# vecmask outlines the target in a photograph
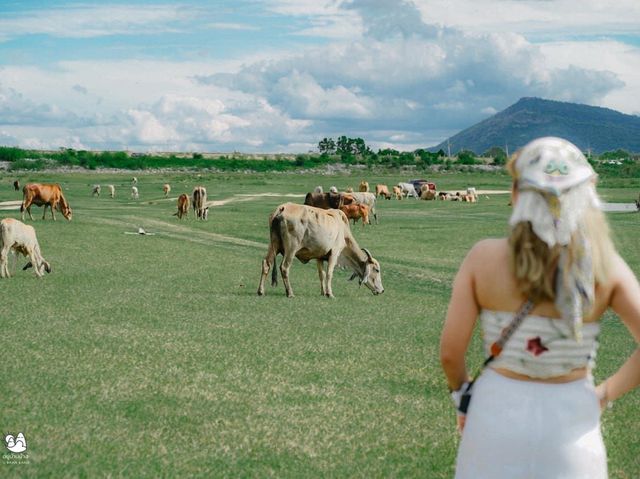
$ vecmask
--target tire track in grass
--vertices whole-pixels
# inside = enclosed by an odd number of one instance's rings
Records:
[[[269,244],[221,234],[199,230],[187,226],[144,217],[129,215],[125,215],[114,218],[90,218],[90,222],[101,224],[107,224],[134,231],[143,224],[145,228],[155,228],[151,232],[158,234],[163,237],[209,246],[213,243],[220,243],[247,247],[261,250],[265,255]],[[411,266],[387,259],[382,256],[377,258],[383,263],[383,273],[385,269],[389,275],[402,280],[431,282],[443,286],[447,286],[451,280],[447,275],[428,267]]]
[[[88,221],[100,224],[109,224],[134,230],[143,225],[148,228],[151,227],[158,229],[152,233],[158,233],[162,236],[175,238],[201,244],[211,244],[211,242],[227,243],[237,245],[263,249],[266,251],[268,244],[216,233],[199,230],[158,220],[128,215],[118,217],[121,219],[107,218],[90,218]]]

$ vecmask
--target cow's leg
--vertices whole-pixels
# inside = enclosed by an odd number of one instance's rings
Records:
[[[39,260],[38,256],[35,251],[31,248],[28,255],[31,263],[35,272],[36,276],[41,277],[43,276],[42,267],[43,266]]]
[[[265,282],[271,267],[276,268],[275,261],[276,254],[274,248],[270,246],[268,252],[266,256],[262,262],[262,270],[261,277],[258,289],[257,294],[261,296],[265,294]]]
[[[8,256],[10,249],[4,245],[0,251],[0,277],[4,278],[9,277],[8,260]]]
[[[53,221],[56,221],[55,215],[55,211],[54,210],[58,207],[57,203],[55,206],[50,204],[49,207],[50,208]]]
[[[319,276],[321,287],[321,294],[323,297],[326,293],[325,280],[324,262],[320,259],[317,259],[317,268]]]
[[[294,256],[293,250],[288,250],[285,254],[282,262],[280,266],[280,269],[284,285],[285,285],[286,293],[288,298],[294,297],[289,278],[289,274],[290,268],[292,264]]]
[[[327,261],[326,287],[326,297],[334,298],[332,291],[332,282],[333,272],[338,260],[339,255],[332,251]]]

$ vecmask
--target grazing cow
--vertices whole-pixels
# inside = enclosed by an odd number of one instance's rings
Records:
[[[339,263],[353,271],[351,278],[359,277],[360,284],[364,284],[376,295],[384,292],[381,278],[379,262],[365,249],[361,249],[351,233],[348,220],[342,211],[333,209],[323,210],[318,208],[290,203],[286,203],[277,207],[269,217],[270,242],[267,254],[262,263],[262,273],[257,293],[261,296],[265,294],[264,285],[269,271],[272,267],[272,285],[277,286],[276,255],[282,254],[283,258],[280,269],[288,298],[294,296],[289,279],[289,272],[294,256],[305,264],[315,258],[321,285],[321,294],[328,297],[333,297],[332,288],[332,279],[335,266]],[[325,273],[324,261],[328,262]]]
[[[329,190],[330,194],[331,193],[337,194],[338,192],[338,190],[336,186],[331,186]]]
[[[376,195],[371,192],[354,192],[347,194],[343,194],[342,200],[342,204],[346,205],[354,203],[360,203],[368,206],[369,210],[369,213],[373,215],[376,225],[378,222],[376,207]]]
[[[475,187],[468,187],[465,194],[473,196],[473,200],[469,202],[477,202],[479,197],[478,196],[477,191]]]
[[[359,185],[359,192],[369,192],[369,186],[368,182],[363,180]]]
[[[24,222],[24,211],[26,210],[32,221],[33,219],[30,209],[33,204],[37,206],[44,206],[43,211],[43,221],[45,218],[46,210],[48,205],[50,207],[53,220],[55,221],[55,210],[58,209],[69,222],[72,218],[72,210],[64,197],[62,190],[59,184],[50,184],[30,183],[23,186],[23,200],[20,208],[21,214],[21,218]]]
[[[168,184],[164,184],[163,187],[163,192],[165,197],[167,197],[169,194],[171,190],[171,186]]]
[[[396,199],[398,200],[402,200],[403,198],[402,189],[398,186],[393,186],[393,193]]]
[[[323,209],[331,209],[329,208],[337,209],[343,204],[342,199],[343,195],[336,193],[319,193],[311,192],[306,195],[304,203],[305,205],[312,206]]]
[[[354,191],[353,187],[350,186],[345,189],[346,194],[347,193],[353,193]]]
[[[437,197],[437,192],[434,190],[430,189],[428,185],[424,184],[423,186],[422,184],[420,198],[424,200],[435,200]]]
[[[398,186],[406,197],[412,196],[416,199],[420,198],[419,197],[415,188],[413,184],[411,183],[398,183],[397,187]]]
[[[137,177],[133,177],[131,181],[132,186],[136,186],[138,183],[138,181]]]
[[[451,196],[448,192],[444,192],[442,191],[438,193],[438,198],[441,200],[449,200]]]
[[[19,180],[15,180],[13,183],[13,186],[15,191],[19,191],[20,187],[20,185]]]
[[[206,189],[202,186],[196,186],[192,193],[192,205],[196,219],[207,220],[208,216],[208,209],[210,209],[206,206],[207,198],[207,193]]]
[[[387,185],[381,184],[377,184],[376,187],[376,196],[378,197],[382,196],[388,200],[392,199],[391,198],[391,194],[389,192]]]
[[[369,209],[367,205],[359,203],[353,203],[348,205],[344,205],[339,208],[347,217],[349,219],[353,220],[354,225],[357,221],[357,220],[362,218],[362,222],[363,228],[366,224],[370,224],[369,219]]]
[[[173,214],[180,219],[188,216],[188,212],[190,203],[189,198],[187,194],[182,194],[178,197],[177,204],[177,212]]]
[[[109,194],[110,198],[115,198],[115,186],[111,184],[109,184],[108,186],[107,184],[108,191],[109,189]]]
[[[314,188],[314,192],[317,193],[323,193],[323,187],[321,186],[317,186]]]
[[[36,276],[42,277],[45,271],[48,273],[52,271],[49,264],[42,256],[35,232],[35,229],[31,226],[12,218],[5,218],[0,223],[0,238],[1,242],[0,257],[0,277],[10,277],[8,262],[8,255],[11,250],[29,257],[30,261],[23,269],[33,266]]]
[[[131,189],[131,198],[134,199],[139,199],[139,192],[137,187],[136,186],[132,186]]]
[[[99,198],[101,190],[101,186],[99,185],[93,185],[92,190],[92,195],[94,196],[98,196]]]

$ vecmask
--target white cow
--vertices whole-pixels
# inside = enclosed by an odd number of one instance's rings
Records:
[[[92,191],[92,195],[100,197],[101,187],[98,183],[97,185],[93,185]]]
[[[5,218],[0,223],[0,238],[1,242],[0,257],[0,277],[10,277],[8,262],[8,255],[11,250],[29,257],[30,261],[23,269],[33,266],[35,273],[38,277],[42,277],[45,271],[48,273],[52,270],[49,264],[42,256],[38,242],[36,237],[35,230],[32,226],[26,225],[20,221],[12,218]]]
[[[265,295],[265,282],[270,269],[272,269],[272,286],[277,284],[276,256],[281,253],[283,257],[280,269],[288,298],[294,296],[289,279],[289,270],[295,256],[305,264],[315,258],[321,285],[321,294],[328,297],[333,297],[332,288],[332,279],[334,268],[338,263],[352,270],[351,280],[360,277],[360,284],[364,284],[376,295],[384,292],[381,278],[379,262],[365,249],[360,248],[351,232],[348,219],[342,211],[335,209],[324,210],[310,206],[286,203],[277,207],[269,217],[270,241],[268,252],[262,263],[262,273],[258,289],[258,295]],[[325,273],[324,261],[328,262]]]
[[[407,197],[413,196],[415,199],[419,199],[419,196],[413,184],[411,183],[402,183],[402,182],[397,185],[401,190],[403,195]]]
[[[132,186],[131,189],[131,195],[132,199],[138,199],[139,197],[139,192],[137,187],[136,186]]]
[[[317,193],[323,193],[323,187],[321,186],[317,186],[314,188],[314,192]]]
[[[171,190],[171,186],[167,183],[168,184],[164,184],[163,187],[164,196],[167,197]]]
[[[196,186],[192,193],[192,205],[196,219],[207,220],[208,218],[208,209],[210,209],[206,206],[207,200],[207,191],[205,187],[201,186]]]
[[[109,189],[109,194],[111,198],[115,198],[115,186],[111,184],[109,184],[108,186],[107,184],[108,191]]]

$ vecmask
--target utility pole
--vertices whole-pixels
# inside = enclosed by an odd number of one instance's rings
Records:
[[[449,138],[447,138],[448,157],[449,161],[451,158],[450,145]]]

